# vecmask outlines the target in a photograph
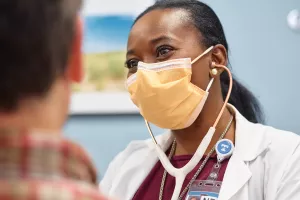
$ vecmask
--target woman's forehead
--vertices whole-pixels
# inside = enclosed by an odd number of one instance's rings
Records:
[[[140,18],[132,28],[129,37],[129,44],[130,40],[134,40],[139,37],[143,36],[146,38],[151,38],[156,36],[169,34],[178,35],[185,35],[187,31],[187,26],[191,26],[190,22],[190,18],[188,12],[182,9],[160,9],[151,11]]]

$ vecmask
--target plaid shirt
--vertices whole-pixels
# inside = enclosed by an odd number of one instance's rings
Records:
[[[89,158],[81,147],[69,141],[63,139],[58,136],[57,137],[50,134],[42,134],[26,133],[25,131],[7,130],[0,129],[0,199],[3,200],[107,200],[99,192],[97,188],[96,172]]]

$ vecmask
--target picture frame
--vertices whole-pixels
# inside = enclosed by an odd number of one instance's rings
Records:
[[[131,102],[130,97],[125,87],[126,75],[127,71],[124,65],[126,57],[126,49],[128,36],[135,19],[142,11],[155,2],[154,0],[101,0],[85,0],[81,14],[84,23],[83,56],[85,71],[84,79],[82,83],[73,86],[73,93],[71,98],[70,115],[101,114],[139,114],[138,110],[135,105]]]

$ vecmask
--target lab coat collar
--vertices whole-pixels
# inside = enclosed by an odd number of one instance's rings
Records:
[[[232,104],[228,104],[229,109],[235,114],[236,125],[235,140],[235,148],[234,152],[244,161],[251,161],[258,157],[262,153],[267,149],[271,142],[266,136],[267,135],[262,133],[265,131],[265,126],[258,124],[254,124],[250,122],[243,116],[239,112]],[[161,147],[165,152],[169,148],[174,139],[174,138],[170,130],[163,134],[155,138],[157,142]],[[156,147],[151,139],[147,141],[149,147],[153,149]]]
[[[266,131],[266,126],[259,124],[255,124],[250,122],[242,115],[239,112],[234,106],[230,105],[229,104],[230,109],[235,113],[236,124],[235,143],[235,152],[240,155],[241,159],[248,162],[253,160],[257,158],[260,154],[267,150],[271,142],[270,138],[266,137],[268,135],[263,133]]]

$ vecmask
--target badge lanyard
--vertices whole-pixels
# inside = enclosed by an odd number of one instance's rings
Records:
[[[180,195],[176,200],[182,200],[185,195],[186,195],[192,184],[197,178],[198,176],[201,172],[208,160],[215,151],[215,145],[207,155],[202,163],[188,184],[183,190]],[[167,171],[165,170],[163,175],[161,184],[159,196],[159,200],[163,200],[163,196],[164,186],[167,174]],[[233,120],[233,116],[231,116],[231,118],[225,129],[221,135],[219,140],[222,140],[228,131],[231,126]],[[174,154],[176,146],[176,140],[174,140],[171,149],[168,159],[172,159],[171,158]]]
[[[216,200],[218,199],[220,190],[222,185],[222,181],[217,181],[217,179],[219,175],[219,171],[222,165],[222,162],[226,159],[230,158],[234,150],[234,146],[231,140],[225,139],[223,139],[218,142],[217,143],[215,148],[217,153],[217,162],[213,167],[211,171],[207,180],[195,180],[192,184],[190,188],[186,197],[186,200]]]

